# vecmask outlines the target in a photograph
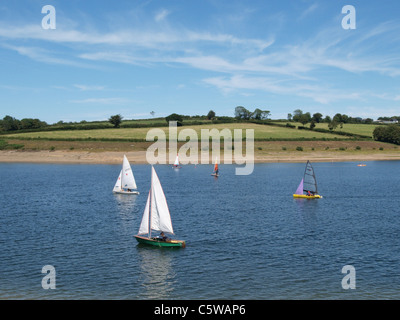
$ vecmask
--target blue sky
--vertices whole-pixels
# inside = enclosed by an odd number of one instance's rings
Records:
[[[159,117],[174,113],[190,115],[203,115],[213,110],[219,115],[233,116],[235,107],[240,105],[250,110],[257,108],[271,111],[272,119],[285,118],[296,109],[332,116],[336,113],[375,119],[380,116],[400,115],[400,1],[337,1],[282,0],[276,1],[194,0],[114,1],[84,0],[44,1],[27,0],[5,1],[0,1],[0,119],[9,114],[16,118],[38,118],[49,123],[61,121],[105,120],[114,114],[120,114],[126,119],[150,118],[152,110]],[[342,7],[351,4],[356,9],[356,29],[342,29]],[[56,11],[56,30],[42,29],[42,19],[46,16],[41,12],[44,5],[53,5]]]

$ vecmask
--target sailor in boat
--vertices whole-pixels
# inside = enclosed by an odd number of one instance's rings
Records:
[[[161,234],[155,239],[163,241],[168,241],[171,239],[169,238],[166,236],[165,236],[164,232],[159,233]]]

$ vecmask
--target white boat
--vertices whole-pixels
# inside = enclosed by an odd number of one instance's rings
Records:
[[[152,167],[151,186],[142,219],[138,233],[135,237],[139,243],[161,247],[185,247],[185,240],[174,240],[166,237],[164,233],[174,234],[169,209],[161,184],[154,167]],[[160,236],[152,237],[152,230],[155,231],[161,232]]]
[[[173,165],[173,169],[174,168],[178,169],[182,167],[180,165],[179,162],[179,158],[178,153],[175,160],[175,161]]]
[[[133,173],[129,162],[125,155],[124,156],[122,168],[119,175],[114,187],[113,190],[114,193],[123,194],[139,194]]]

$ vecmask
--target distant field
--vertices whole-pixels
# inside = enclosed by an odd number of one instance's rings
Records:
[[[371,137],[373,136],[373,133],[374,129],[379,125],[373,124],[343,124],[343,128],[341,129],[339,125],[334,131],[341,132],[345,132],[355,134],[363,135],[367,135]],[[319,128],[329,130],[328,125],[328,123],[317,123],[315,128]],[[290,123],[296,126],[302,126],[302,124],[300,123]],[[305,125],[308,129],[309,125],[309,124]]]
[[[234,129],[243,129],[243,138],[245,135],[245,129],[254,129],[254,139],[280,139],[278,140],[309,139],[321,140],[330,139],[348,139],[344,136],[327,133],[322,133],[306,130],[301,130],[275,126],[254,124],[250,123],[228,123],[224,124],[197,125],[178,127],[178,133],[185,129],[191,129],[195,131],[200,139],[202,130],[209,130],[214,129],[218,130],[218,134],[224,129],[230,130],[232,134]],[[78,130],[70,130],[50,131],[23,133],[3,135],[4,138],[21,140],[28,139],[75,140],[105,140],[109,139],[116,140],[145,140],[147,134],[152,128],[112,128],[108,129]],[[168,127],[162,127],[157,130],[163,130],[167,138],[169,137],[169,131]],[[372,132],[373,128],[369,130],[371,131],[358,129],[356,127],[351,130],[359,132]]]

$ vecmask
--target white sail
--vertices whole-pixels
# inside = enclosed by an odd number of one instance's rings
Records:
[[[141,223],[139,228],[138,235],[148,234],[150,238],[150,231],[153,230],[158,231],[162,231],[167,233],[174,234],[171,221],[170,214],[165,196],[158,177],[154,168],[152,166],[152,175],[151,188],[148,196],[146,206],[143,215]]]
[[[150,198],[151,196],[150,191],[149,193],[146,204],[142,219],[140,227],[138,233],[140,235],[145,234],[149,234],[149,214]]]
[[[151,202],[151,228],[154,230],[161,231],[169,233],[174,234],[170,214],[167,203],[161,184],[154,168],[152,166],[152,179]]]
[[[136,189],[137,189],[137,187],[133,174],[130,164],[128,160],[124,154],[122,171],[121,184],[121,188]]]
[[[121,180],[122,170],[121,170],[117,180],[113,189],[114,192],[117,192],[121,190]]]
[[[174,164],[174,166],[179,166],[179,159],[178,154],[177,154]]]

